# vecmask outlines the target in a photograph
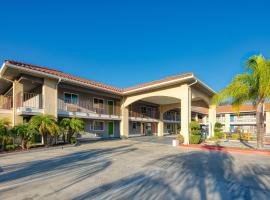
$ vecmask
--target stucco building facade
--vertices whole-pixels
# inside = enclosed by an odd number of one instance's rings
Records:
[[[214,125],[216,121],[216,107],[210,104],[211,99],[215,92],[191,73],[170,77],[140,85],[124,89],[118,88],[78,77],[52,69],[14,61],[7,60],[3,63],[0,73],[1,77],[0,82],[0,118],[8,118],[13,125],[19,124],[29,120],[34,115],[50,114],[59,119],[67,117],[76,117],[85,120],[85,132],[92,133],[104,137],[130,137],[134,135],[151,135],[162,136],[165,134],[175,133],[180,129],[185,139],[185,143],[189,144],[189,123],[194,116],[196,120],[208,125],[209,129],[209,135],[212,136]],[[207,114],[199,112],[202,109],[206,110]]]

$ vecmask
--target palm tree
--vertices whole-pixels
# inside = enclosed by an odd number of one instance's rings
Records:
[[[51,136],[55,136],[59,132],[59,128],[57,124],[56,118],[50,115],[39,115],[37,116],[33,116],[30,120],[30,124],[42,137],[42,142],[46,147],[48,144],[48,138],[51,139]],[[50,142],[49,143],[50,145]]]
[[[248,102],[252,102],[256,109],[257,148],[263,148],[263,144],[265,132],[264,121],[264,103],[269,99],[270,95],[270,60],[265,59],[262,55],[256,55],[249,58],[246,63],[246,71],[242,74],[237,75],[227,87],[226,87],[213,98],[213,102],[218,104],[226,101],[230,101],[238,113],[239,111],[239,107],[244,103]]]
[[[6,143],[11,137],[11,133],[9,129],[10,128],[10,124],[9,120],[5,119],[0,119],[0,139],[2,140],[1,149],[3,151],[5,147]]]
[[[70,141],[74,134],[77,133],[78,133],[84,130],[84,128],[85,124],[83,120],[76,118],[65,118],[61,120],[60,125],[63,129],[63,130],[67,132],[67,140],[70,144],[71,141]]]
[[[23,123],[25,124],[19,124],[15,126],[12,129],[12,133],[13,131],[14,135],[19,136],[21,139],[21,143],[22,149],[28,148],[33,136],[34,136],[35,133],[33,131],[31,127],[28,123]]]

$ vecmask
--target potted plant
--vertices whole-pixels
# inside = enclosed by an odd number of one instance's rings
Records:
[[[177,146],[180,144],[183,144],[184,142],[184,138],[181,134],[177,134],[175,139],[173,139],[172,144],[172,146],[176,147]]]

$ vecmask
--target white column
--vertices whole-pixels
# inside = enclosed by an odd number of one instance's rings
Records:
[[[225,115],[225,132],[230,132],[230,115],[231,114],[227,113]]]
[[[183,135],[184,139],[184,144],[189,144],[189,124],[191,120],[191,92],[188,85],[182,85],[181,88],[182,88],[181,107],[181,134]]]
[[[160,118],[158,124],[158,136],[164,136],[164,123],[163,118],[163,114],[160,110]]]
[[[216,121],[216,106],[214,105],[210,105],[209,112],[209,133],[208,137],[213,137],[214,135],[214,128]]]
[[[121,115],[122,119],[121,117],[120,128],[120,136],[123,138],[127,138],[129,135],[129,112],[128,107],[125,107],[124,104],[124,99],[121,103]]]
[[[266,121],[265,119],[266,127],[266,135],[270,135],[270,112],[266,112]]]

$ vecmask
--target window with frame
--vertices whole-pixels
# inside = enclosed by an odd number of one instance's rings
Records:
[[[78,95],[70,93],[64,93],[64,102],[67,103],[74,104],[78,104]]]
[[[94,121],[93,126],[93,130],[96,131],[103,131],[104,129],[104,122],[102,121]]]
[[[138,123],[134,122],[132,124],[132,129],[137,129],[137,124]]]
[[[141,112],[142,114],[146,114],[147,112],[147,111],[146,107],[141,107]]]
[[[94,108],[100,108],[98,109],[103,108],[104,108],[104,100],[102,99],[94,98],[93,105]]]

